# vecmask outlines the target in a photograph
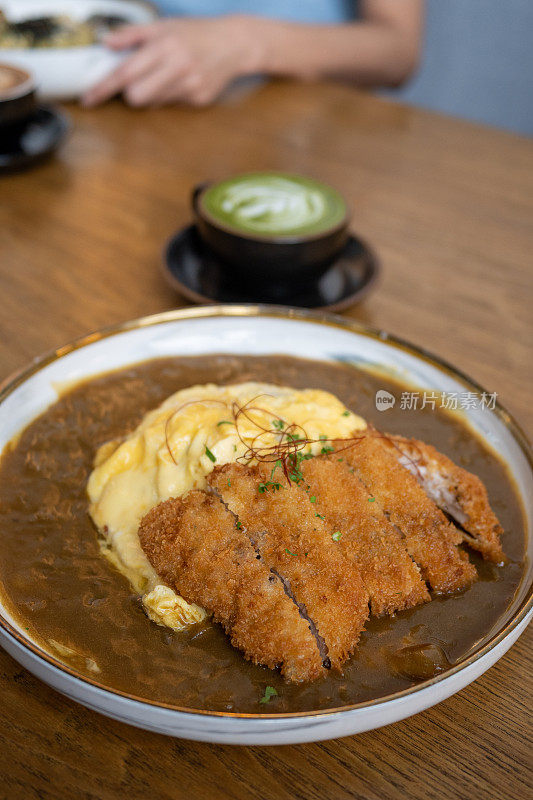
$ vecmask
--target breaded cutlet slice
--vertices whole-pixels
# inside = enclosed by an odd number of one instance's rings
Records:
[[[284,580],[287,591],[295,598],[305,616],[309,618],[318,640],[325,662],[338,669],[354,650],[368,615],[368,593],[365,588],[358,567],[343,553],[343,548],[324,531],[324,523],[317,515],[316,505],[303,484],[287,483],[281,467],[260,465],[249,467],[229,464],[215,469],[209,477],[209,484],[239,518],[266,565]]]
[[[486,489],[483,483],[477,476],[458,466],[453,461],[430,445],[418,440],[391,435],[384,440],[393,456],[413,475],[428,496],[459,525],[464,529],[463,538],[473,549],[480,551],[485,559],[498,563],[505,560],[500,540],[503,530],[496,516],[490,506]]]
[[[464,589],[477,579],[477,572],[467,555],[458,545],[462,543],[463,537],[426,494],[416,480],[398,461],[390,451],[385,439],[376,432],[359,439],[354,446],[343,451],[343,455],[387,517],[402,533],[407,550],[419,567],[423,577],[434,591],[445,593]]]
[[[342,551],[359,567],[364,584],[369,594],[372,614],[379,615],[409,608],[429,600],[430,596],[418,568],[409,555],[399,532],[387,519],[377,504],[371,501],[368,491],[346,463],[342,455],[320,456],[302,463],[301,469],[312,494],[316,498],[315,509],[324,517],[324,529],[328,536],[338,535]]]
[[[223,626],[234,646],[242,650],[250,661],[273,668],[280,667],[282,675],[289,681],[297,682],[314,680],[324,674],[321,655],[308,623],[300,614],[298,608],[287,595],[281,581],[263,564],[243,530],[238,528],[235,518],[216,497],[197,491],[193,491],[183,498],[170,499],[153,508],[140,523],[139,536],[143,549],[158,575],[189,602],[197,603],[212,613],[215,620]]]

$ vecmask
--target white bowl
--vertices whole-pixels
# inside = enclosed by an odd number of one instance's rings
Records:
[[[391,336],[337,317],[272,307],[238,306],[214,306],[174,311],[138,320],[88,336],[43,357],[3,385],[0,395],[0,448],[58,397],[55,387],[150,358],[217,353],[260,355],[281,353],[330,361],[341,360],[364,366],[378,366],[399,379],[420,388],[450,392],[481,392],[480,387],[445,363]],[[0,604],[0,644],[28,670],[67,696],[99,712],[134,725],[178,737],[228,744],[278,744],[308,742],[350,735],[392,723],[430,707],[462,689],[493,665],[510,647],[525,628],[533,613],[532,529],[533,525],[533,458],[522,431],[504,409],[497,405],[493,412],[477,408],[463,411],[471,426],[507,463],[525,507],[529,550],[528,569],[507,612],[473,652],[448,671],[428,681],[380,699],[335,710],[290,714],[241,714],[184,710],[134,698],[78,674],[36,645]]]
[[[59,48],[0,48],[0,60],[26,69],[34,75],[40,97],[45,100],[71,100],[79,97],[113,70],[127,57],[128,53],[112,51],[100,44],[90,46]],[[34,17],[64,14],[77,21],[83,21],[94,13],[117,14],[136,24],[152,22],[158,15],[153,4],[144,0],[2,0],[1,7],[9,21],[16,22]]]

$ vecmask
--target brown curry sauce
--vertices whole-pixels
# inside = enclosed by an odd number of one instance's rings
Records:
[[[6,448],[0,464],[0,580],[6,605],[35,641],[72,668],[110,688],[184,708],[251,713],[299,712],[333,708],[374,699],[406,688],[441,671],[464,656],[485,637],[510,604],[522,575],[525,538],[521,505],[504,466],[458,418],[439,410],[401,410],[398,405],[384,413],[376,410],[374,400],[376,389],[385,389],[398,396],[402,388],[394,382],[350,366],[307,361],[283,356],[257,357],[201,356],[152,360],[78,384],[25,429],[17,440]],[[244,382],[251,379],[302,388],[319,388],[334,393],[350,408],[381,429],[427,441],[484,480],[492,506],[504,528],[503,546],[509,561],[503,566],[488,564],[470,552],[481,578],[468,591],[448,597],[435,597],[431,603],[391,617],[369,620],[357,651],[341,675],[336,673],[310,685],[286,685],[276,672],[246,662],[239,651],[234,650],[220,628],[208,622],[178,633],[158,626],[146,617],[139,599],[123,576],[100,554],[97,533],[89,516],[85,487],[98,445],[133,430],[144,414],[177,390],[196,384]],[[63,658],[50,644],[51,639],[79,654]],[[259,704],[267,684],[279,692],[268,704]],[[96,673],[90,668],[95,661],[100,672]]]

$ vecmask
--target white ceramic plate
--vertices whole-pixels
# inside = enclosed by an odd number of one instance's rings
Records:
[[[272,307],[228,306],[180,310],[138,320],[92,335],[36,360],[31,366],[5,384],[0,394],[0,451],[12,437],[58,398],[55,386],[155,357],[219,353],[261,355],[280,353],[296,356],[382,367],[391,375],[421,388],[451,392],[481,392],[480,387],[444,363],[388,335],[336,317]],[[239,714],[180,710],[167,705],[139,700],[83,677],[39,648],[0,604],[0,643],[10,654],[35,675],[64,694],[97,711],[133,725],[179,737],[229,744],[282,744],[320,740],[354,734],[400,720],[440,702],[472,682],[497,661],[522,633],[533,613],[532,583],[533,459],[524,436],[510,416],[498,405],[493,412],[477,408],[464,411],[471,425],[507,462],[526,510],[529,548],[528,573],[524,578],[509,609],[494,628],[468,656],[450,670],[426,682],[384,698],[332,711],[294,714]]]
[[[63,48],[0,48],[0,61],[17,65],[31,72],[35,77],[40,98],[47,100],[69,100],[76,99],[120,64],[127,54],[110,51],[102,45],[96,44],[90,46]],[[2,0],[1,7],[9,21],[16,22],[34,17],[64,14],[77,21],[83,21],[94,13],[116,14],[135,24],[146,23],[156,18],[157,13],[153,4],[144,0]]]

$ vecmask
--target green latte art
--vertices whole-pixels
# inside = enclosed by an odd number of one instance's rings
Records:
[[[258,173],[235,177],[210,187],[202,196],[202,208],[216,222],[221,223],[233,231],[262,236],[286,236],[320,234],[342,223],[346,215],[346,206],[341,196],[332,188],[311,179],[279,173]]]

